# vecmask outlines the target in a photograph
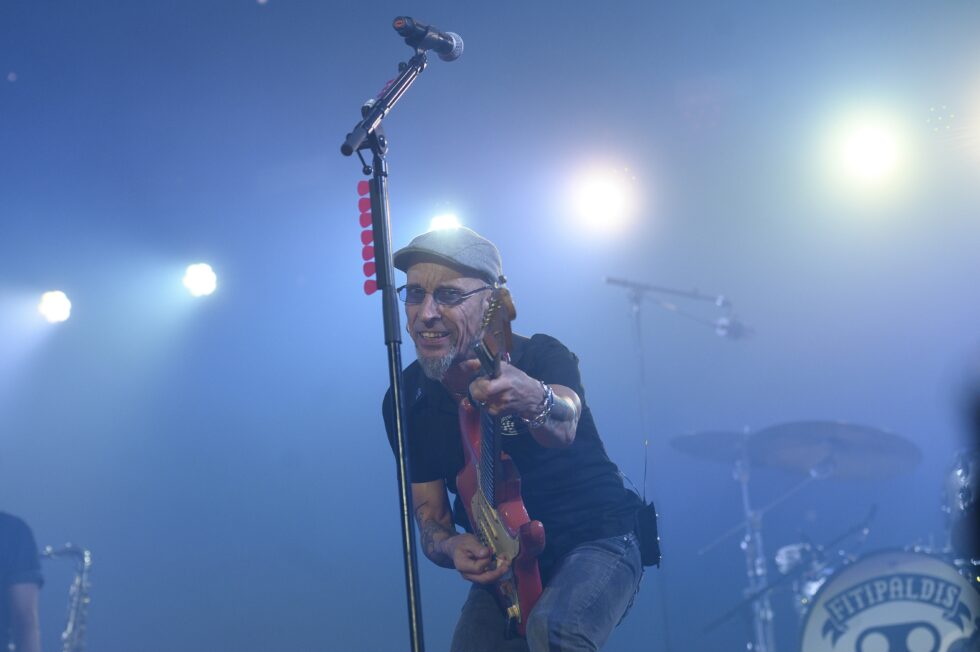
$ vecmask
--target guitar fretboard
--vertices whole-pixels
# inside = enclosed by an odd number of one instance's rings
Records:
[[[481,489],[486,500],[492,507],[496,508],[494,481],[495,477],[495,461],[499,454],[497,447],[497,419],[485,411],[481,409],[481,427],[482,431],[479,475]]]

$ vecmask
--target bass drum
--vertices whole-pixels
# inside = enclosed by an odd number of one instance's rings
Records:
[[[838,571],[817,592],[804,621],[801,652],[980,652],[980,594],[969,581],[958,573],[956,568],[935,557],[921,553],[901,551],[885,551],[867,555]]]

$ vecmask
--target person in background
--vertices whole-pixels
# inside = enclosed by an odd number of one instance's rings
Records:
[[[7,650],[12,643],[16,652],[41,652],[40,640],[38,598],[43,581],[37,547],[32,531],[22,519],[0,511],[0,650]]]

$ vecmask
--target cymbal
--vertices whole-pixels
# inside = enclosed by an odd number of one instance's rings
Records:
[[[752,434],[747,443],[750,461],[757,465],[798,471],[821,477],[880,479],[909,472],[921,461],[922,453],[916,445],[901,436],[871,427],[834,421],[803,421],[780,424]]]
[[[731,431],[703,431],[673,437],[669,442],[672,447],[681,452],[709,460],[733,463],[742,457],[749,437],[745,432]]]

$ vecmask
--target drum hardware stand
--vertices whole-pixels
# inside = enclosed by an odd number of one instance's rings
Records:
[[[743,457],[735,462],[734,478],[740,483],[743,509],[745,513],[745,534],[740,546],[745,554],[748,583],[745,596],[757,596],[751,601],[753,620],[753,641],[748,644],[746,649],[756,652],[775,652],[775,644],[773,612],[767,591],[759,591],[768,585],[767,576],[767,560],[764,550],[762,527],[763,512],[752,509],[749,491],[750,467],[747,455],[743,449]]]
[[[641,423],[641,431],[644,435],[643,499],[646,503],[646,494],[649,441],[649,418],[646,399],[648,394],[644,341],[642,335],[642,303],[645,298],[651,299],[659,308],[673,312],[714,329],[719,336],[735,338],[737,330],[740,336],[748,333],[748,329],[730,315],[731,304],[724,296],[703,294],[696,290],[688,291],[658,286],[619,278],[606,277],[606,283],[623,287],[629,290],[628,295],[638,369],[637,399]],[[725,316],[714,322],[705,320],[677,309],[676,305],[649,295],[653,293],[664,294],[694,300],[711,302],[725,310]],[[667,612],[668,598],[665,591],[666,578],[665,571],[661,566],[659,575],[658,590],[664,646],[666,652],[672,652],[669,616]]]
[[[734,605],[727,611],[704,626],[703,631],[710,631],[732,618],[745,607],[758,601],[786,583],[797,579],[806,569],[805,564],[800,564],[771,583],[760,585],[756,590],[747,592],[743,600]],[[815,546],[816,549],[823,550],[835,548],[843,541],[858,533],[863,541],[868,535],[877,510],[877,505],[872,505],[867,516],[858,524],[845,531],[824,544]]]
[[[746,648],[758,652],[775,652],[774,615],[769,598],[769,586],[767,575],[767,560],[764,549],[762,529],[763,516],[813,482],[830,476],[833,472],[833,461],[829,459],[815,466],[804,480],[792,487],[780,497],[759,509],[752,510],[749,490],[750,470],[749,452],[743,444],[741,457],[736,460],[732,476],[740,484],[743,510],[745,519],[699,550],[697,554],[702,555],[744,527],[744,535],[740,545],[745,555],[748,584],[745,590],[746,598],[726,614],[705,626],[705,631],[709,631],[719,624],[726,621],[744,606],[751,604],[752,610],[753,639]],[[748,440],[748,428],[745,435]]]
[[[825,464],[821,464],[810,471],[808,477],[794,485],[779,497],[762,507],[754,510],[759,519],[789,499],[814,482],[831,477],[833,473],[832,468]],[[697,551],[698,556],[702,556],[732,536],[741,531],[748,526],[748,519],[743,519]]]

